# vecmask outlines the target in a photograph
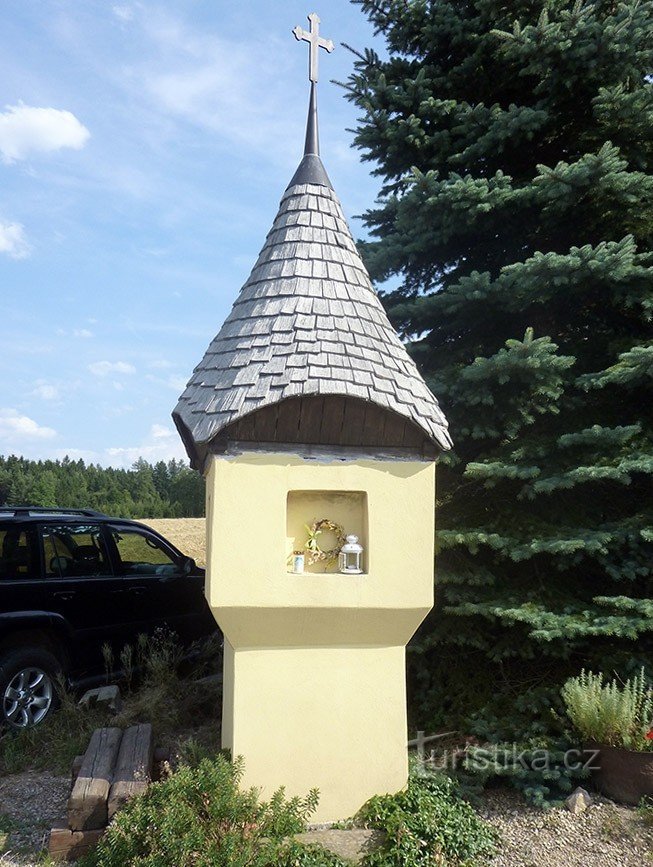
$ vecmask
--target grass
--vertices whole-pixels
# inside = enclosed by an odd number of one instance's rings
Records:
[[[646,824],[653,828],[653,797],[643,799],[638,809],[640,816],[644,822]]]
[[[55,773],[65,773],[69,771],[73,758],[85,750],[93,730],[98,726],[106,724],[106,713],[98,710],[83,710],[78,707],[76,697],[66,691],[60,683],[59,692],[61,707],[40,725],[33,728],[18,731],[4,730],[0,736],[0,773],[4,775],[21,772],[28,769],[41,770],[50,770]]]
[[[175,519],[138,519],[144,524],[161,534],[173,544],[184,554],[193,558],[199,566],[205,567],[206,561],[206,522],[204,518],[179,518]]]
[[[134,667],[138,665],[142,669],[138,683],[133,672],[122,688],[126,690],[121,714],[113,715],[104,707],[80,708],[77,697],[59,685],[61,706],[48,720],[32,729],[5,732],[0,735],[0,774],[11,774],[30,769],[65,774],[69,772],[74,757],[85,752],[93,730],[98,727],[110,725],[124,728],[140,722],[153,723],[155,744],[176,753],[183,749],[184,742],[191,738],[196,747],[217,752],[220,733],[219,715],[221,698],[219,688],[214,683],[197,683],[198,678],[218,670],[222,650],[217,638],[208,640],[190,664],[182,659],[182,652],[171,635],[160,634],[152,639],[141,640],[131,656]]]
[[[0,813],[0,860],[3,853],[5,853],[7,847],[7,843],[9,835],[15,826],[15,822],[11,817],[4,813]]]

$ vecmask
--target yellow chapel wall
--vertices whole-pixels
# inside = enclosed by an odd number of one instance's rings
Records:
[[[292,454],[247,452],[233,456],[212,456],[207,475],[207,599],[225,635],[223,746],[245,758],[245,785],[261,786],[266,797],[283,784],[290,795],[303,795],[313,786],[321,789],[320,805],[313,821],[324,822],[347,818],[374,794],[400,790],[407,781],[405,665],[405,645],[433,604],[433,568],[435,469],[433,462],[413,460],[370,460],[308,459]],[[346,532],[357,532],[365,548],[363,576],[333,573],[291,574],[287,555],[297,543],[300,525],[324,517],[343,523]]]

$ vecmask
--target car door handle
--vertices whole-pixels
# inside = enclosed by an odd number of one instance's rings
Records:
[[[76,594],[74,591],[57,591],[59,592],[54,592],[53,596],[64,601],[68,601],[74,598]]]
[[[143,586],[136,586],[134,587],[130,587],[128,590],[129,593],[136,595],[141,595],[145,592],[146,588]]]

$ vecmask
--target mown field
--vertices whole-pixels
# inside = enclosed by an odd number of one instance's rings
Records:
[[[198,565],[205,566],[206,562],[205,558],[206,554],[205,523],[205,518],[180,518],[176,519],[138,519],[144,524],[160,533],[177,547],[185,554],[194,558]]]

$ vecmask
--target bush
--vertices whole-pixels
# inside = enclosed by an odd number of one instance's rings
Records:
[[[464,786],[476,785],[482,787],[498,779],[504,780],[521,793],[528,802],[543,809],[560,806],[562,802],[590,774],[584,768],[582,759],[574,751],[571,755],[572,744],[562,737],[557,739],[551,738],[541,738],[519,743],[502,743],[468,747],[460,769],[455,772],[457,777]]]
[[[241,791],[238,787],[243,772],[241,759],[232,764],[222,755],[214,759],[202,758],[197,766],[183,765],[163,781],[152,785],[147,792],[131,801],[116,816],[96,849],[79,863],[79,867],[175,867],[192,863],[194,867],[348,867],[348,862],[317,845],[302,845],[291,837],[304,830],[307,819],[318,804],[317,790],[311,791],[306,798],[285,799],[282,788],[267,802],[259,801],[256,789]],[[385,842],[364,860],[365,867],[450,867],[470,864],[494,851],[495,834],[462,798],[453,780],[442,776],[414,777],[405,792],[371,798],[356,817],[356,823],[385,832]]]
[[[385,843],[365,860],[366,867],[448,867],[452,865],[473,864],[478,858],[489,855],[494,851],[496,839],[493,830],[481,820],[470,805],[462,799],[457,785],[452,779],[442,775],[412,775],[407,790],[394,795],[376,796],[366,803],[357,816],[357,821],[368,827],[384,831],[387,835]]]
[[[143,795],[132,800],[116,816],[96,849],[80,863],[86,867],[172,867],[191,864],[195,867],[275,867],[282,864],[310,867],[339,867],[339,863],[317,847],[305,848],[296,843],[284,842],[284,837],[304,831],[306,820],[318,804],[317,790],[311,791],[306,798],[285,800],[283,789],[278,790],[267,803],[259,801],[256,790],[241,791],[238,787],[243,771],[242,760],[232,764],[221,754],[214,759],[203,758],[196,767],[184,765],[161,782],[152,784]]]
[[[115,719],[115,724],[124,727],[141,722],[153,722],[157,745],[175,752],[180,742],[190,736],[209,742],[216,754],[219,729],[221,687],[214,684],[198,681],[202,676],[218,672],[221,659],[221,637],[217,634],[198,643],[190,660],[173,633],[158,629],[152,637],[140,635],[136,647],[123,649],[121,656],[122,667],[126,676],[127,695],[122,713]]]
[[[605,685],[603,674],[582,671],[580,676],[567,681],[562,690],[562,694],[568,716],[575,729],[583,740],[634,750],[653,749],[653,742],[650,738],[653,722],[653,688],[647,683],[643,667],[639,674],[629,679],[622,686],[615,680]]]

